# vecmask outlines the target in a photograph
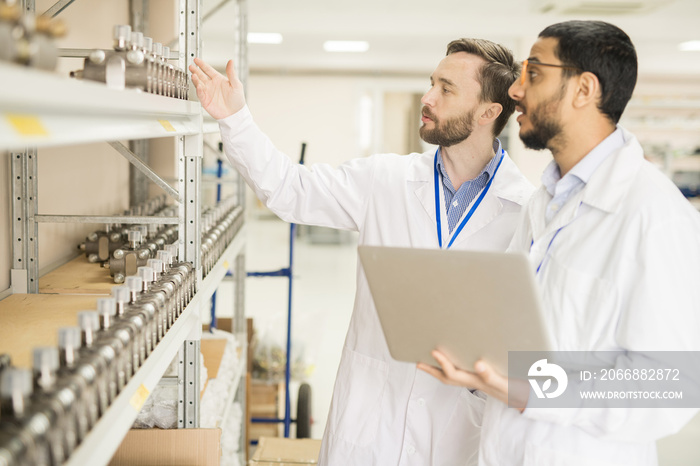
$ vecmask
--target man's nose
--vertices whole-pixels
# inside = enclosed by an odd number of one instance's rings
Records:
[[[519,101],[523,98],[524,94],[524,88],[521,84],[519,79],[515,81],[510,87],[508,91],[509,96],[515,101]]]
[[[433,89],[430,89],[422,96],[421,101],[422,104],[428,106],[434,106]]]

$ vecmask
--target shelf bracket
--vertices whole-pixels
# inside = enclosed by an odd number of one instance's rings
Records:
[[[38,228],[34,218],[38,206],[37,195],[38,190],[37,173],[37,151],[35,147],[31,147],[22,152],[11,152],[12,200],[12,243],[13,263],[11,273],[12,288],[14,293],[38,293]]]
[[[185,340],[179,351],[178,378],[178,428],[199,428],[199,423],[200,385],[199,381],[200,375],[200,340]]]
[[[127,148],[126,146],[119,142],[110,142],[108,143],[124,157],[137,169],[141,172],[169,195],[179,202],[180,200],[180,193],[173,188],[145,164],[141,161],[139,157]]]

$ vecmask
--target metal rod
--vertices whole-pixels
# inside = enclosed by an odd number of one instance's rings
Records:
[[[74,58],[87,58],[92,51],[97,49],[66,48],[58,48],[59,57]],[[108,49],[101,49],[107,53]]]
[[[49,16],[53,18],[60,14],[63,10],[72,4],[76,0],[59,0],[51,7],[44,12],[42,16]]]
[[[201,21],[204,22],[219,10],[223,6],[231,0],[222,0],[219,4],[212,8],[211,10],[201,17]],[[168,42],[167,44],[171,49],[180,39],[176,37]],[[174,57],[174,59],[178,57]]]
[[[120,142],[107,142],[140,171],[170,196],[179,201],[180,199],[180,195],[178,191],[173,188],[168,184],[139,159],[140,158]]]
[[[34,216],[34,221],[40,223],[73,223],[96,224],[178,224],[179,218],[175,217],[134,216],[95,216],[73,215],[45,215],[42,214]]]
[[[87,58],[93,50],[102,50],[106,52],[112,51],[112,49],[94,49],[72,48],[58,48],[59,57],[70,58]],[[171,60],[176,60],[179,56],[179,52],[176,50],[171,50],[169,55],[165,58]]]
[[[202,22],[206,21],[208,19],[213,15],[221,8],[231,0],[222,0],[220,3],[215,6],[205,14],[202,17]]]

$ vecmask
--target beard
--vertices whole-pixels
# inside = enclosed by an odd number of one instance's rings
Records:
[[[552,139],[558,136],[562,133],[562,129],[561,125],[556,119],[556,114],[559,108],[558,104],[564,96],[566,89],[562,87],[559,96],[555,96],[535,107],[529,112],[524,108],[525,113],[528,117],[533,128],[529,131],[525,133],[520,132],[520,138],[525,146],[530,149],[537,150],[542,150],[548,148]]]
[[[529,117],[534,129],[520,134],[520,138],[525,146],[530,149],[537,150],[542,150],[548,148],[549,142],[561,133],[561,125],[550,117],[544,115],[540,112],[541,108],[537,108]]]
[[[429,131],[423,124],[419,131],[420,137],[427,143],[447,147],[457,144],[465,140],[471,135],[473,128],[472,124],[475,112],[476,111],[472,110],[454,118],[441,121],[436,118],[428,108],[423,107],[422,113],[433,120],[435,127]]]

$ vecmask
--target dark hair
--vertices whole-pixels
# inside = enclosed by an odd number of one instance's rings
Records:
[[[545,28],[538,36],[542,38],[558,38],[558,44],[554,52],[562,64],[595,74],[600,82],[601,95],[597,108],[616,125],[631,97],[636,84],[638,67],[635,48],[627,34],[616,26],[602,21],[585,21],[575,20],[555,24]],[[563,69],[563,76],[569,77],[577,73],[575,70]]]
[[[508,94],[509,87],[520,75],[520,64],[515,62],[512,52],[502,45],[486,40],[480,39],[462,38],[449,43],[447,49],[447,55],[458,52],[464,52],[481,57],[487,62],[480,69],[477,75],[477,80],[481,87],[480,102],[493,102],[501,104],[504,109],[496,120],[493,129],[494,138],[500,134],[515,109],[515,103]]]

